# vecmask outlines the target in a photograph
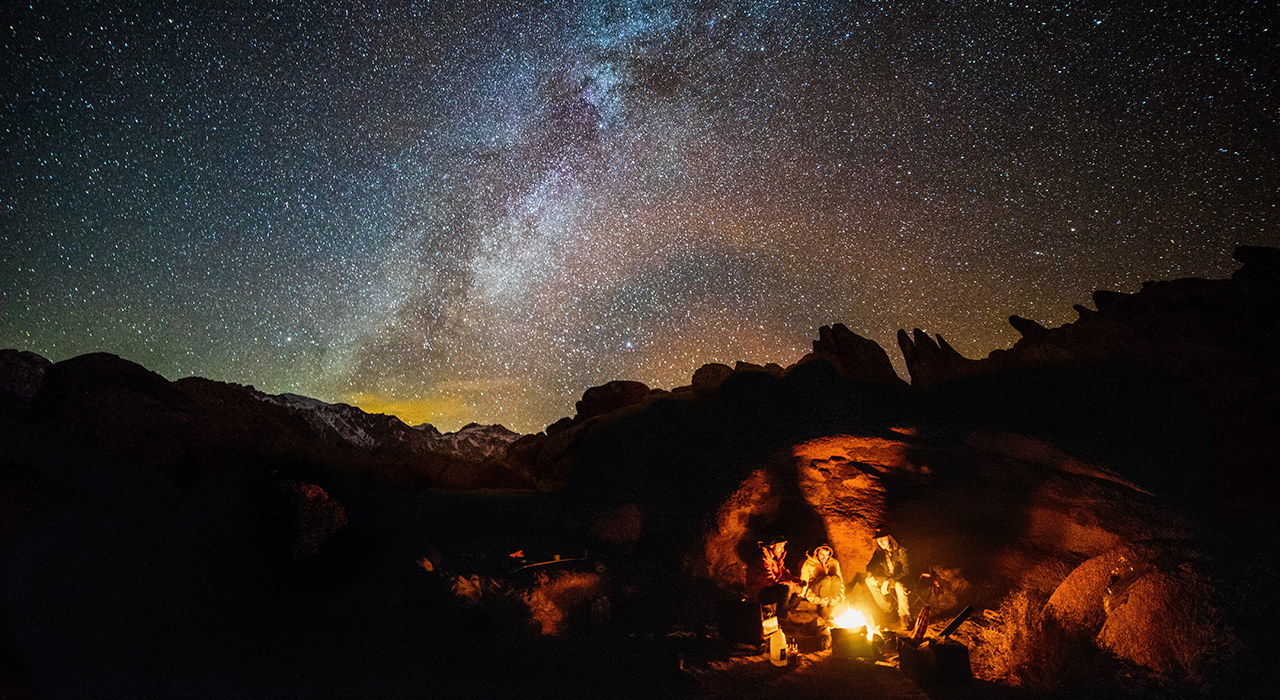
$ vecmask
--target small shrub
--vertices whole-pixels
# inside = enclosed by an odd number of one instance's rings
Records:
[[[988,611],[971,658],[975,674],[981,678],[1038,691],[1050,691],[1106,686],[1113,683],[1117,664],[1085,635],[1064,629],[1043,612],[1046,595],[1018,590],[1005,599],[997,611]]]
[[[599,574],[570,572],[550,577],[540,577],[533,589],[525,595],[525,601],[529,607],[533,619],[543,635],[562,635],[581,622],[590,620],[592,605],[598,600],[604,598],[604,582]]]
[[[1005,599],[997,610],[989,610],[984,613],[985,624],[981,625],[971,660],[975,675],[986,680],[1016,684],[1016,669],[1020,664],[1020,659],[1026,646],[1032,624],[1031,603],[1026,591],[1018,591]]]
[[[479,604],[483,596],[485,586],[478,575],[474,575],[467,577],[461,575],[453,576],[451,591],[454,596],[461,599],[471,605],[475,605]]]

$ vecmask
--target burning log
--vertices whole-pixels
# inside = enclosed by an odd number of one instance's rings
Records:
[[[922,642],[927,631],[930,620],[931,609],[929,605],[925,605],[921,611],[917,619],[911,635],[912,641],[917,643]]]
[[[866,615],[856,609],[850,608],[834,618],[833,626],[830,630],[832,654],[834,658],[863,659],[873,659],[879,652],[882,640],[876,627]]]
[[[865,628],[865,633],[868,641],[878,632],[878,628],[872,623],[870,618],[860,611],[853,608],[849,608],[835,617],[832,622],[834,628],[844,629]]]

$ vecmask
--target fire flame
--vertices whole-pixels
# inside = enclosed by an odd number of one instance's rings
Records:
[[[853,608],[849,608],[834,618],[833,623],[835,627],[847,629],[855,629],[866,626],[868,641],[871,641],[876,631],[876,628],[869,618],[860,611]]]

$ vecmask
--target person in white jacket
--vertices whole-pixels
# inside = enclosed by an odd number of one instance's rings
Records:
[[[817,606],[819,617],[828,622],[837,614],[845,599],[845,586],[839,561],[834,557],[834,550],[828,545],[822,544],[807,556],[801,571],[801,578],[804,584],[803,593],[804,598]]]

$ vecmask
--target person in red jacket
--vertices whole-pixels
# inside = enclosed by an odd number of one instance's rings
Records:
[[[779,617],[785,617],[785,612],[791,607],[790,602],[793,593],[797,593],[802,586],[800,579],[789,571],[786,564],[786,537],[776,537],[767,544],[760,542],[761,558],[759,565],[749,572],[749,586],[755,593],[757,601],[762,605],[775,605]]]

